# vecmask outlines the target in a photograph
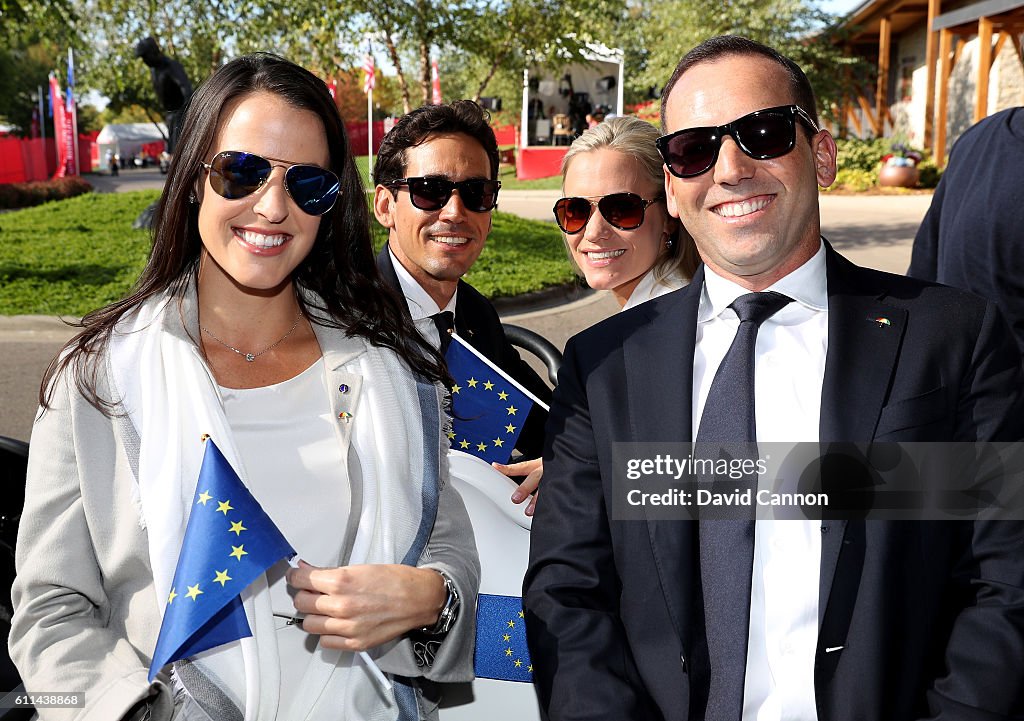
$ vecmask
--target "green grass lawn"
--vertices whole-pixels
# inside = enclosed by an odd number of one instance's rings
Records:
[[[126,295],[145,264],[150,244],[148,231],[132,230],[131,223],[158,195],[158,190],[128,193],[90,194],[0,215],[0,315],[35,314],[80,316]],[[489,242],[466,279],[488,297],[512,296],[572,281],[573,276],[565,256],[560,234],[553,224],[523,219],[509,214],[496,212]],[[374,221],[374,242],[379,249],[387,237]]]

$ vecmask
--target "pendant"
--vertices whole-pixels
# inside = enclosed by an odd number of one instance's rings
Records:
[[[255,359],[255,355],[251,353],[246,353],[244,357],[247,362],[253,362]]]

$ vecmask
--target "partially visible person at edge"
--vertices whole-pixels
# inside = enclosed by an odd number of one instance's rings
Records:
[[[693,240],[677,220],[669,215],[665,202],[663,164],[655,144],[660,132],[652,125],[631,115],[606,120],[583,133],[573,142],[562,162],[563,196],[553,208],[573,268],[594,289],[610,291],[622,310],[683,287],[689,282],[699,262]]]
[[[402,117],[384,138],[377,155],[374,173],[375,190],[374,209],[377,220],[388,230],[388,241],[377,257],[377,265],[385,282],[405,299],[409,315],[434,348],[442,347],[440,334],[453,323],[456,333],[545,403],[550,403],[551,389],[523,359],[506,338],[498,314],[488,300],[462,278],[477,260],[490,232],[500,184],[498,146],[486,112],[470,100],[458,100],[449,104],[423,106]],[[536,490],[542,475],[541,456],[547,412],[535,405],[528,416],[515,447],[526,460],[508,465],[493,464],[499,471],[511,477],[526,476],[511,499],[518,504],[530,499],[525,513],[533,514]]]
[[[996,303],[1009,322],[1024,356],[1024,206],[1020,183],[1010,181],[1006,170],[1024,167],[1024,107],[1014,107],[987,117],[966,131],[955,144],[928,211],[916,235],[908,275],[968,290]]]
[[[152,254],[132,295],[83,318],[83,328],[47,370],[31,442],[25,505],[18,542],[11,653],[28,689],[85,691],[84,708],[40,708],[42,719],[76,719],[408,719],[432,717],[427,680],[471,680],[475,600],[480,574],[472,531],[462,502],[447,480],[443,361],[421,338],[381,281],[374,265],[365,195],[336,106],[322,81],[293,63],[266,53],[235,59],[217,70],[193,96],[154,222]],[[206,432],[303,560],[294,569],[281,560],[241,593],[253,635],[165,666],[150,685],[147,678],[203,456]],[[368,651],[394,684],[386,691],[355,652]]]
[[[777,51],[743,37],[719,36],[699,44],[679,62],[662,95],[662,152],[669,212],[683,221],[704,259],[690,285],[602,321],[568,340],[548,423],[544,488],[531,531],[530,565],[524,579],[525,626],[540,706],[550,721],[691,721],[911,721],[919,719],[1019,719],[1024,711],[1024,523],[974,513],[960,521],[916,521],[920,507],[898,520],[864,519],[863,496],[798,519],[754,519],[754,508],[736,499],[742,511],[724,520],[707,506],[696,520],[684,512],[669,518],[644,508],[640,521],[618,515],[647,479],[625,487],[619,453],[626,443],[696,443],[708,459],[721,444],[810,443],[841,451],[903,442],[958,443],[1016,442],[1024,438],[1024,385],[1018,352],[996,306],[964,291],[855,266],[820,237],[819,190],[836,179],[836,143],[817,123],[815,98],[803,69]],[[728,497],[757,478],[707,483]],[[947,486],[926,471],[921,488],[926,496]],[[877,462],[872,468],[883,488],[897,469]],[[836,488],[836,474],[825,473],[824,488]]]

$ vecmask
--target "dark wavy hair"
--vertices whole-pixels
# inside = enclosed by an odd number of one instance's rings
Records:
[[[497,179],[499,168],[499,154],[495,135],[489,123],[489,114],[476,103],[470,100],[457,100],[445,105],[426,105],[416,109],[401,118],[384,138],[378,151],[374,169],[374,184],[387,186],[394,180],[404,177],[407,163],[405,150],[422,144],[430,135],[462,133],[478,141],[488,155],[491,168],[491,179]]]
[[[197,274],[202,245],[198,224],[198,205],[190,199],[200,183],[202,168],[220,127],[223,110],[231,103],[256,92],[272,93],[296,109],[312,112],[323,122],[329,153],[329,167],[341,179],[341,192],[334,208],[322,218],[312,250],[293,272],[292,281],[315,296],[320,314],[329,317],[328,324],[395,351],[413,372],[433,382],[446,379],[442,357],[423,340],[391,291],[383,283],[376,268],[370,235],[368,206],[363,184],[350,151],[345,126],[324,82],[300,66],[273,54],[257,53],[237,58],[218,69],[193,95],[184,114],[179,141],[154,216],[152,249],[146,265],[130,296],[86,315],[79,324],[82,330],[49,365],[40,388],[40,404],[48,408],[53,377],[72,366],[79,391],[97,408],[108,413],[116,404],[98,396],[96,355],[107,349],[113,328],[120,319],[148,299],[169,289],[180,295]]]
[[[715,61],[727,56],[758,56],[775,62],[786,74],[794,102],[810,115],[816,125],[818,124],[816,101],[811,85],[806,75],[797,63],[771,47],[742,36],[732,35],[721,35],[708,39],[693,48],[683,56],[663,90],[661,98],[661,124],[663,132],[667,132],[666,121],[666,107],[672,90],[679,79],[685,72],[697,64]]]

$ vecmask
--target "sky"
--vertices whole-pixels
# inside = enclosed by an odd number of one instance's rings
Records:
[[[848,13],[862,3],[863,0],[821,0],[818,4],[825,10],[832,13],[842,15]]]

